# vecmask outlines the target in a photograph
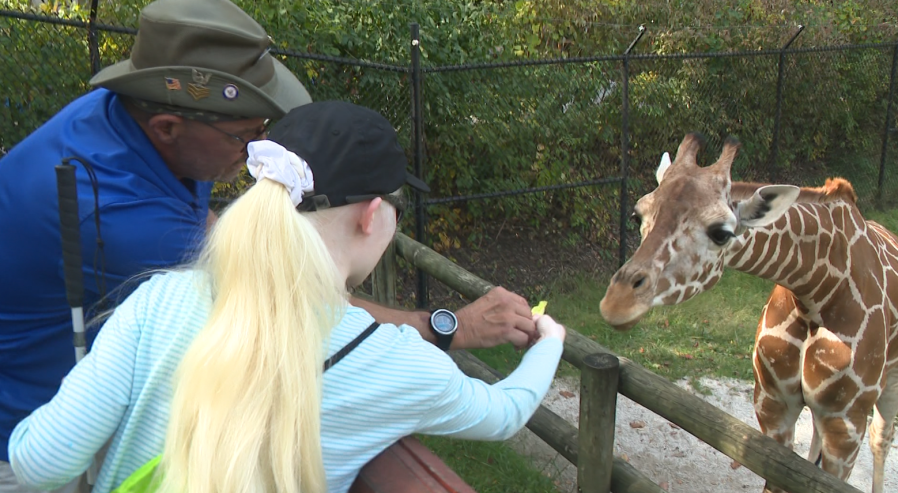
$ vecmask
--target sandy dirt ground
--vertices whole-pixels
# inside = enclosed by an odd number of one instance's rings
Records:
[[[735,468],[731,459],[660,417],[619,394],[616,415],[615,454],[623,457],[653,481],[672,493],[762,492],[764,481],[744,466]],[[529,431],[525,430],[512,439],[513,446],[519,451],[530,456],[544,473],[554,477],[560,492],[576,492],[576,468]],[[712,391],[711,395],[697,395],[753,427],[758,428],[752,405],[752,383],[733,380],[717,380],[703,379],[700,384]],[[572,378],[557,379],[543,404],[576,426],[579,413],[579,381]],[[862,491],[870,492],[872,484],[872,455],[865,440],[851,476],[848,482]],[[812,434],[810,413],[807,409],[802,413],[796,428],[795,452],[806,458]],[[898,446],[894,443],[886,465],[885,478],[885,492],[898,492]],[[684,380],[677,385],[691,390]]]

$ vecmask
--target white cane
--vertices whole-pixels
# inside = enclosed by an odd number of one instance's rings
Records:
[[[62,164],[56,166],[58,200],[59,204],[60,230],[61,235],[64,267],[64,277],[67,300],[71,308],[73,329],[73,340],[76,363],[86,356],[86,342],[83,309],[83,295],[84,291],[80,237],[80,225],[75,170],[75,166],[70,164],[66,158]],[[88,485],[94,486],[97,476],[96,461],[92,460],[86,472]]]

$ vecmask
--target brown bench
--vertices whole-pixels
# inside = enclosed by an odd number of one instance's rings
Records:
[[[348,493],[477,493],[434,454],[413,437],[406,437],[394,444],[369,462],[362,470]]]

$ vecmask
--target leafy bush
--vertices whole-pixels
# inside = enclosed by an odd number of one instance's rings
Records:
[[[57,112],[64,104],[85,91],[90,73],[89,59],[87,55],[87,32],[80,28],[61,25],[54,25],[4,17],[0,17],[0,87],[3,91],[0,95],[0,149],[8,149]],[[56,11],[58,19],[78,21],[86,18],[86,14],[76,4],[70,9]],[[29,2],[4,0],[0,4],[0,8],[18,7]]]
[[[396,126],[403,144],[411,150],[410,22],[420,23],[423,75],[425,174],[437,197],[478,194],[492,195],[509,190],[614,178],[620,173],[623,114],[622,59],[567,63],[572,57],[620,56],[636,37],[640,23],[647,28],[628,61],[628,155],[631,199],[654,186],[654,170],[662,151],[673,151],[684,133],[698,130],[709,136],[709,160],[714,159],[726,135],[739,136],[744,148],[733,170],[737,178],[817,181],[831,166],[826,162],[862,154],[870,164],[882,141],[892,46],[841,51],[807,51],[786,55],[778,153],[773,157],[779,49],[804,25],[792,48],[895,40],[896,5],[886,1],[807,2],[647,0],[482,2],[473,0],[296,1],[236,1],[271,33],[283,61],[299,76],[316,100],[341,99],[368,106],[385,114]],[[0,112],[0,147],[10,147],[70,100],[86,91],[90,70],[85,29],[0,17],[0,85],[5,91]],[[459,234],[478,235],[478,228],[495,220],[517,221],[557,233],[572,231],[608,244],[616,242],[619,188],[615,183],[429,207],[429,232],[444,249],[456,245]],[[100,23],[135,28],[142,1],[100,2]],[[103,33],[99,37],[103,66],[127,57],[132,41],[129,34]],[[63,19],[84,20],[88,14],[74,3],[64,9],[55,4],[42,10]],[[694,57],[684,53],[749,51],[752,56]],[[234,196],[246,185],[246,181],[216,187],[218,195]],[[4,8],[27,11],[31,0],[0,0]],[[877,174],[874,163],[853,172]],[[552,58],[555,63],[529,63]],[[463,64],[503,64],[459,67]]]

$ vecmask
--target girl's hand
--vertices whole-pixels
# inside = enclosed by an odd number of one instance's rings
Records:
[[[535,342],[538,342],[548,337],[554,337],[559,339],[563,342],[566,336],[566,330],[564,326],[558,323],[548,315],[534,315],[533,319],[536,324],[536,328],[539,336]]]

